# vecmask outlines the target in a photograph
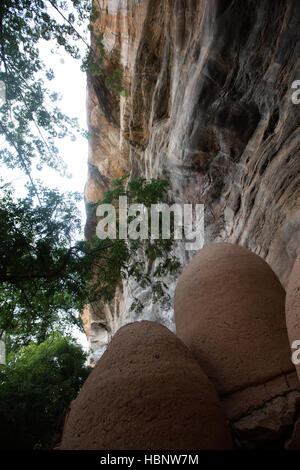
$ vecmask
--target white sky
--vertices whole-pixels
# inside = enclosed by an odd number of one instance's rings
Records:
[[[61,49],[59,54],[51,54],[49,45],[46,42],[40,50],[41,59],[46,63],[48,67],[54,70],[55,78],[48,84],[48,88],[59,93],[62,98],[57,104],[64,114],[78,119],[81,128],[86,129],[86,75],[80,70],[81,60],[75,60],[66,54],[62,54]],[[68,138],[61,139],[57,139],[57,145],[61,157],[68,167],[67,171],[71,174],[71,178],[66,178],[60,177],[56,171],[49,169],[44,170],[45,185],[52,187],[56,187],[62,191],[77,191],[83,194],[84,186],[86,182],[87,174],[87,162],[88,144],[87,139],[83,138],[80,134],[76,134],[76,141],[72,141]],[[83,223],[85,218],[84,203],[80,205]]]
[[[63,113],[71,117],[77,117],[81,128],[86,129],[86,74],[80,70],[81,60],[76,60],[65,54],[50,54],[46,47],[40,50],[41,59],[47,64],[48,68],[53,68],[56,77],[49,83],[49,87],[60,94],[63,98],[57,103]],[[78,133],[74,142],[67,138],[57,140],[57,145],[61,157],[68,167],[67,172],[71,174],[71,178],[66,178],[60,177],[56,171],[49,169],[44,169],[42,173],[45,184],[50,187],[57,187],[61,192],[68,191],[78,191],[83,195],[84,187],[87,177],[87,167],[88,141]],[[72,334],[87,351],[88,345],[87,338],[78,328],[74,328]],[[83,199],[79,205],[82,216],[82,227],[85,222],[85,211]]]
[[[86,76],[80,69],[81,61],[73,59],[66,54],[58,53],[52,54],[50,45],[44,41],[40,50],[40,57],[47,65],[47,67],[53,69],[55,73],[55,78],[45,84],[50,91],[57,92],[61,95],[61,99],[55,104],[61,109],[63,113],[70,117],[76,117],[81,128],[86,129]],[[41,180],[46,186],[53,188],[58,188],[61,192],[68,191],[77,191],[83,194],[84,187],[87,175],[87,162],[88,144],[87,139],[83,138],[79,133],[76,133],[76,140],[74,141],[67,137],[63,139],[56,139],[56,146],[58,147],[60,156],[67,165],[67,171],[72,177],[61,177],[58,172],[45,166],[42,171],[37,171],[33,165],[32,172],[33,178]],[[23,171],[17,169],[9,170],[5,166],[1,166],[1,175],[5,177],[5,180],[13,182],[18,195],[24,195],[24,184],[28,182],[28,178]],[[85,212],[83,201],[79,206],[81,212],[83,224],[85,219]]]

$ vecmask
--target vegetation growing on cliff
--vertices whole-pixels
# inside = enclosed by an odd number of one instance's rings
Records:
[[[170,238],[164,239],[161,232],[156,240],[151,238],[151,211],[148,211],[147,233],[137,239],[121,239],[120,232],[121,221],[120,214],[117,208],[116,216],[116,238],[111,240],[105,256],[105,262],[95,263],[95,276],[99,285],[99,297],[107,302],[113,299],[116,288],[122,279],[130,278],[136,281],[141,288],[151,287],[152,295],[152,301],[163,306],[168,305],[170,301],[168,287],[163,280],[164,277],[176,275],[181,264],[175,254],[174,225],[174,213],[170,214]],[[99,204],[110,204],[117,207],[120,197],[126,196],[128,205],[141,204],[147,209],[151,209],[152,205],[163,203],[167,201],[169,184],[167,180],[153,179],[149,181],[143,178],[131,179],[126,184],[127,176],[113,181],[111,188],[105,192],[103,199],[96,204],[89,204],[89,209],[96,220],[96,211]],[[134,299],[130,309],[140,312],[144,307],[138,299]],[[101,240],[95,235],[93,242],[94,250],[101,249],[105,241]],[[127,215],[126,225],[131,223],[135,217],[131,215]],[[137,231],[140,235],[142,231],[141,223],[137,223]],[[159,223],[162,224],[162,215],[160,214]]]

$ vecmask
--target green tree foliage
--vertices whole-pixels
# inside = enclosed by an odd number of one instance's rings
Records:
[[[31,166],[34,160],[39,169],[45,164],[63,171],[64,166],[59,157],[58,150],[55,144],[55,139],[69,135],[73,136],[73,130],[78,129],[77,121],[66,116],[57,106],[58,94],[49,92],[45,84],[54,78],[54,71],[47,68],[40,58],[39,49],[42,40],[55,42],[73,57],[79,58],[79,49],[76,43],[80,38],[76,31],[72,17],[68,16],[67,2],[32,0],[3,0],[0,5],[0,80],[4,82],[6,87],[6,101],[1,108],[0,134],[6,138],[6,145],[0,150],[0,160],[12,168],[20,167],[30,177]],[[88,21],[88,17],[90,9],[88,1],[73,2],[78,22]],[[55,17],[55,12],[59,18],[66,15],[66,19],[61,22]]]
[[[12,189],[4,187],[0,197],[0,334],[6,332],[11,338],[12,347],[16,348],[20,344],[27,344],[32,340],[39,342],[44,341],[52,330],[59,328],[63,331],[68,325],[80,324],[78,312],[88,303],[99,301],[109,302],[113,299],[117,285],[124,279],[133,278],[143,287],[152,285],[153,293],[153,301],[163,304],[169,301],[168,289],[161,279],[165,275],[174,275],[180,265],[174,254],[174,238],[154,240],[150,239],[151,218],[149,218],[149,240],[119,240],[119,215],[117,211],[117,238],[101,240],[95,235],[94,239],[89,241],[77,241],[80,220],[77,212],[75,194],[60,195],[57,191],[39,188],[41,205],[34,203],[34,191],[30,189],[26,198],[14,199]],[[103,200],[99,204],[112,204],[117,205],[119,196],[127,196],[129,204],[142,203],[147,207],[166,200],[168,184],[166,180],[155,180],[147,181],[141,178],[126,183],[126,178],[114,181],[111,189],[105,193]],[[148,269],[144,268],[146,263],[136,260],[136,252],[142,253],[148,263]],[[98,204],[89,205],[89,209],[96,218],[95,210]],[[152,264],[156,259],[157,265],[152,275],[150,271]],[[134,301],[133,308],[138,310],[142,307]]]
[[[47,82],[53,79],[55,75],[53,70],[47,68],[40,58],[39,48],[43,46],[42,41],[54,43],[74,58],[80,58],[80,45],[84,45],[87,54],[82,61],[82,69],[96,75],[103,75],[106,86],[125,95],[125,91],[121,84],[122,78],[122,71],[118,69],[109,74],[104,66],[105,50],[103,43],[103,37],[95,32],[95,44],[92,48],[80,31],[85,23],[93,30],[93,23],[98,19],[99,13],[93,8],[91,0],[71,0],[67,1],[49,0],[1,0],[0,7],[0,79],[6,85],[6,102],[0,107],[0,134],[6,138],[6,144],[0,149],[0,160],[12,169],[18,167],[25,171],[33,184],[31,177],[31,169],[33,161],[39,170],[46,164],[63,172],[65,169],[54,140],[70,136],[75,139],[74,132],[79,131],[77,119],[72,119],[63,113],[57,105],[59,93],[51,93],[47,88]]]
[[[28,192],[28,197],[15,199],[11,189],[3,188],[0,199],[0,333],[5,332],[10,335],[17,335],[15,339],[16,343],[26,344],[33,339],[43,342],[51,330],[78,322],[78,312],[87,300],[88,293],[86,287],[89,277],[91,259],[84,258],[85,243],[75,242],[76,234],[80,227],[80,221],[74,194],[60,194],[54,190],[39,187],[41,205],[35,203],[32,188]]]
[[[116,239],[112,240],[105,263],[96,266],[96,278],[99,283],[99,296],[107,301],[112,300],[115,290],[121,279],[134,279],[142,288],[151,287],[152,291],[152,299],[154,303],[158,303],[164,306],[170,304],[169,288],[162,279],[166,276],[176,276],[180,263],[174,252],[175,245],[174,234],[174,217],[171,213],[170,224],[170,239],[163,239],[161,231],[158,239],[152,240],[151,235],[151,205],[168,202],[168,194],[169,184],[167,180],[153,179],[149,181],[143,178],[132,179],[126,184],[127,176],[113,181],[111,189],[105,192],[103,200],[96,204],[90,204],[89,209],[95,218],[98,204],[113,204],[116,208]],[[118,211],[119,196],[126,196],[128,205],[135,204],[142,204],[148,209],[148,233],[145,239],[140,238],[136,240],[129,238],[125,240],[120,239],[120,215]],[[138,312],[144,307],[138,299],[134,299],[131,309]],[[95,235],[94,242],[94,247],[100,247],[103,242]],[[128,226],[135,217],[130,215],[126,221]],[[162,218],[160,213],[160,226]],[[137,231],[142,231],[140,226]]]
[[[69,337],[63,337],[58,334],[53,334],[44,342],[40,344],[31,344],[20,349],[16,354],[10,353],[6,366],[0,366],[0,449],[27,449],[40,448],[45,449],[50,448],[70,403],[77,395],[89,373],[89,369],[85,365],[85,355],[80,346]]]

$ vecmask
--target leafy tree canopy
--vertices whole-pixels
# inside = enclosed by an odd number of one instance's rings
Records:
[[[51,335],[47,340],[38,345],[33,343],[20,349],[17,353],[9,354],[7,365],[0,367],[0,449],[16,449],[51,448],[55,434],[59,432],[60,425],[71,401],[78,393],[89,373],[89,369],[85,365],[86,357],[80,346],[69,337],[63,337],[57,333]]]
[[[43,341],[53,328],[62,327],[67,324],[78,323],[78,311],[87,300],[85,286],[90,269],[82,262],[81,255],[85,243],[75,242],[75,237],[80,225],[80,221],[74,194],[60,194],[56,191],[40,187],[39,191],[42,205],[36,204],[32,188],[29,188],[27,197],[14,199],[12,189],[2,188],[0,199],[0,321],[0,333],[17,334],[16,341],[26,345],[32,339]]]
[[[149,210],[149,238],[145,240],[120,240],[117,232],[117,238],[112,240],[101,240],[95,235],[94,240],[77,241],[80,222],[73,194],[61,194],[43,187],[39,188],[42,205],[34,203],[34,193],[31,187],[26,198],[15,199],[11,189],[4,187],[0,199],[0,333],[6,332],[11,337],[12,345],[26,344],[34,339],[39,342],[44,340],[53,329],[63,328],[71,324],[79,324],[78,312],[88,303],[99,301],[109,302],[113,299],[116,288],[122,279],[133,278],[143,287],[152,285],[154,301],[164,304],[169,300],[168,289],[161,279],[166,274],[175,274],[180,265],[173,253],[174,243],[173,236],[168,240],[161,239],[151,240],[150,234],[151,222],[151,214]],[[114,182],[111,189],[106,192],[100,204],[117,204],[119,196],[126,195],[129,203],[143,203],[147,208],[166,199],[168,183],[164,180],[155,180],[147,181],[142,178],[130,181],[126,184],[126,177]],[[136,260],[136,254],[139,250],[145,255],[149,268],[145,270],[145,262]],[[96,204],[88,206],[96,220]],[[157,259],[156,269],[150,276],[151,264]],[[140,305],[134,302],[133,309],[139,309]],[[119,216],[117,212],[117,229],[119,233]]]
[[[0,152],[0,160],[11,168],[20,167],[31,178],[31,168],[33,161],[40,170],[45,164],[63,172],[65,168],[58,151],[55,140],[70,136],[74,138],[74,131],[79,131],[77,120],[69,117],[62,112],[57,105],[59,94],[50,92],[47,88],[47,82],[53,80],[55,75],[53,70],[47,68],[40,58],[39,48],[43,47],[42,41],[54,43],[72,57],[81,59],[80,51],[83,45],[85,49],[85,55],[82,59],[82,69],[96,75],[104,75],[105,85],[124,95],[125,91],[121,84],[123,71],[116,69],[110,75],[104,66],[105,50],[103,43],[103,37],[95,32],[94,45],[90,46],[85,34],[81,32],[83,26],[88,25],[93,31],[93,23],[98,19],[99,13],[93,8],[91,0],[71,0],[67,1],[49,0],[2,0],[0,4],[0,80],[6,84],[6,100],[0,109],[0,135],[5,136],[6,142]]]
[[[75,17],[68,16],[67,2],[58,2],[54,0],[7,0],[0,2],[0,80],[5,83],[6,91],[6,100],[1,109],[0,135],[4,135],[6,142],[0,152],[0,160],[11,168],[20,167],[30,177],[31,165],[34,160],[40,170],[45,163],[53,168],[63,170],[64,166],[60,158],[55,142],[55,138],[62,138],[68,135],[73,135],[73,130],[79,128],[76,119],[71,119],[62,112],[56,104],[58,97],[58,93],[50,93],[46,86],[47,81],[54,79],[54,72],[46,67],[40,58],[39,48],[42,40],[49,41],[54,41],[73,57],[79,57],[79,49],[75,42],[79,39],[74,25]],[[79,22],[86,21],[90,10],[88,1],[72,1],[73,5],[77,13]],[[59,22],[54,15],[55,11],[60,18],[60,13],[67,16],[68,21]]]

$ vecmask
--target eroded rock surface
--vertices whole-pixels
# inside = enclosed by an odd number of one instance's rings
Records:
[[[295,370],[291,360],[291,351],[289,345],[285,319],[285,292],[275,274],[264,260],[243,247],[225,243],[217,243],[207,246],[198,253],[180,276],[175,292],[175,318],[177,334],[189,348],[212,380],[220,394],[225,395],[255,384],[264,383],[269,379]]]
[[[300,4],[298,0],[259,0],[98,0],[101,13],[96,29],[103,34],[108,53],[108,65],[112,70],[119,67],[123,69],[129,97],[119,97],[105,88],[101,77],[90,77],[88,103],[90,140],[89,173],[85,194],[87,201],[97,201],[111,180],[129,171],[135,176],[164,177],[170,180],[174,199],[178,202],[205,204],[206,243],[217,241],[228,241],[245,246],[266,259],[285,287],[300,246],[300,138],[299,134],[300,106],[292,103],[292,82],[299,78],[299,28]],[[124,296],[121,290],[108,313],[96,308],[92,322],[96,328],[107,331],[108,339],[123,324],[134,319],[129,312],[131,297],[130,290],[125,285]],[[140,317],[162,322],[172,328],[172,312],[152,312],[148,293],[139,292],[146,309]],[[94,233],[95,221],[87,219],[87,237]],[[180,255],[184,265],[190,259],[184,250]]]
[[[156,323],[143,321],[128,325],[120,329],[114,337],[106,351],[86,381],[76,400],[72,402],[71,409],[66,421],[60,448],[64,450],[133,450],[137,449],[146,450],[181,450],[231,449],[233,445],[220,402],[214,387],[186,347],[178,338],[165,327]]]
[[[224,243],[217,243],[205,247],[196,255],[180,277],[175,292],[175,317],[177,334],[189,348],[215,386],[221,397],[222,403],[235,434],[237,445],[244,447],[283,447],[291,434],[300,409],[300,387],[291,358],[292,353],[289,345],[285,317],[285,292],[273,271],[263,259],[241,246]]]

